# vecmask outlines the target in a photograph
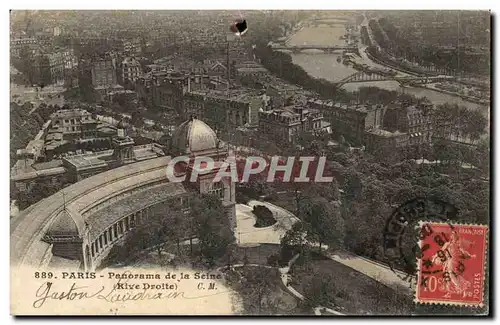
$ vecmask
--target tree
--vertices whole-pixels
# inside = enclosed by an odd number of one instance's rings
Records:
[[[349,294],[343,290],[339,290],[336,283],[340,279],[333,274],[326,273],[319,277],[313,277],[311,282],[309,280],[304,290],[304,295],[306,298],[306,304],[310,307],[314,308],[320,306],[332,307],[334,305],[336,297],[341,296],[344,298]]]
[[[155,247],[157,251],[159,257],[161,257],[161,253],[164,248],[172,239],[169,235],[170,223],[170,216],[165,214],[163,211],[155,211],[148,217],[147,222],[143,224],[141,228],[150,230],[149,237],[149,245]]]
[[[293,257],[293,254],[297,249],[300,254],[304,253],[306,249],[305,244],[306,232],[306,228],[303,222],[299,221],[292,225],[292,228],[288,230],[285,234],[281,239],[280,243],[281,249],[281,259],[287,262]]]
[[[276,287],[275,280],[279,275],[275,268],[270,268],[247,266],[243,270],[243,276],[241,280],[241,287],[240,289],[241,293],[245,298],[243,302],[246,308],[246,312],[250,314],[260,314],[262,313],[269,314],[269,308],[275,308],[270,300],[272,294]],[[263,310],[264,307],[268,310]]]
[[[306,226],[307,232],[306,238],[311,242],[317,242],[319,245],[319,251],[321,254],[322,244],[336,245],[335,246],[339,245],[343,242],[344,228],[344,221],[341,216],[339,206],[335,203],[328,202],[325,198],[306,198],[301,206],[303,219]]]
[[[228,245],[232,242],[234,238],[232,234],[226,212],[219,197],[215,195],[210,195],[204,194],[202,195],[195,195],[190,198],[190,213],[191,219],[190,226],[192,234],[199,240],[200,250],[201,256],[205,258],[212,264],[216,258],[223,256],[226,252]]]
[[[467,123],[465,126],[465,132],[472,141],[473,143],[478,141],[485,132],[485,128],[488,126],[488,121],[482,112],[476,110],[474,111],[468,111],[469,113],[467,119]]]
[[[188,237],[189,229],[189,218],[190,216],[187,212],[186,214],[179,200],[172,200],[169,205],[168,210],[170,213],[170,223],[167,229],[167,235],[175,241],[177,248],[177,254],[180,255],[181,254],[180,245],[180,241]]]
[[[361,197],[362,189],[363,185],[361,181],[362,174],[358,172],[351,168],[351,169],[345,171],[344,176],[343,188],[345,189],[346,193],[346,199],[357,199]]]

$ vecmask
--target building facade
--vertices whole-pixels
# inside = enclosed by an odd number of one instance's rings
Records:
[[[142,71],[141,66],[139,61],[132,57],[126,57],[121,63],[121,80],[122,85],[134,85],[137,80],[142,73]]]
[[[285,139],[291,143],[296,136],[303,132],[317,132],[323,129],[325,126],[323,122],[323,114],[317,109],[306,108],[302,106],[288,106],[282,108],[259,112],[259,132],[263,133],[276,139]]]
[[[386,107],[382,105],[348,105],[332,102],[334,101],[325,101],[313,99],[309,99],[307,102],[309,107],[317,109],[324,113],[326,120],[331,123],[332,130],[338,134],[343,136],[348,140],[357,144],[363,144],[365,137],[365,131],[371,129],[378,129],[382,127],[383,123],[383,118],[385,113]]]
[[[262,97],[255,91],[247,89],[233,90],[222,90],[208,89],[210,90],[190,91],[186,92],[183,102],[183,110],[185,116],[197,116],[203,118],[219,129],[230,127],[234,128],[241,127],[257,127],[259,122],[259,111],[263,105]]]
[[[117,80],[116,67],[115,60],[111,58],[99,58],[94,60],[93,60],[91,69],[92,77],[92,86],[96,89],[107,89],[112,88],[117,85]]]
[[[56,130],[62,133],[62,139],[64,140],[85,139],[97,137],[97,129],[98,121],[93,118],[92,114],[85,110],[81,109],[70,109],[66,110],[60,110],[50,115],[52,130]]]
[[[430,104],[406,105],[403,103],[397,103],[388,107],[385,113],[384,120],[384,129],[394,132],[397,131],[409,134],[408,145],[416,145],[424,143],[430,143],[434,134],[435,125],[434,114],[434,106]]]

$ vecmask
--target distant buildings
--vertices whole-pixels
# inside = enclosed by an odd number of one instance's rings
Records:
[[[224,90],[206,89],[208,90],[192,91],[186,92],[183,103],[185,116],[196,116],[201,117],[208,122],[221,128],[250,126],[257,127],[259,123],[259,111],[263,106],[262,96],[257,91],[250,89],[238,89]]]
[[[70,109],[66,110],[60,110],[50,115],[51,125],[52,126],[51,131],[61,132],[63,140],[68,140],[92,138],[97,136],[96,129],[98,121],[93,118],[91,113],[85,110],[79,109]]]
[[[47,54],[50,71],[50,78],[51,76],[50,84],[65,85],[65,86],[74,87],[78,84],[78,79],[76,76],[76,71],[78,64],[76,57],[72,49],[60,49],[48,54]]]
[[[329,125],[323,121],[323,115],[319,110],[300,106],[288,106],[286,107],[278,108],[267,111],[259,111],[259,132],[264,133],[270,136],[274,139],[284,139],[287,141],[292,142],[295,136],[303,132],[317,132],[326,129]]]
[[[52,114],[50,118],[50,126],[45,137],[45,146],[44,150],[46,158],[50,160],[57,156],[61,155],[67,151],[75,151],[78,147],[85,148],[91,148],[93,143],[97,141],[106,141],[116,134],[116,128],[110,125],[104,124],[94,119],[91,113],[85,110],[79,109],[73,109],[69,110],[60,110]],[[107,145],[103,144],[104,148]]]
[[[377,128],[373,129],[365,130],[363,142],[367,151],[375,152],[379,150],[394,148],[394,149],[405,147],[408,145],[410,137],[408,133],[404,133],[399,131],[392,132],[382,129]]]
[[[235,66],[237,78],[239,80],[251,80],[253,81],[265,75],[269,74],[269,71],[260,64],[254,61],[246,61],[236,64]]]
[[[108,57],[103,58],[95,58],[92,63],[91,71],[92,75],[92,85],[96,90],[114,88],[117,84],[116,63],[114,58]]]
[[[121,84],[125,86],[126,85],[133,85],[137,80],[142,73],[142,69],[139,61],[132,57],[126,57],[121,63],[120,65],[121,69]]]
[[[152,89],[152,102],[155,107],[164,110],[173,109],[177,112],[182,112],[183,96],[187,88],[187,84],[191,82],[187,80],[191,77],[179,73],[174,72],[154,77],[154,86]]]
[[[408,134],[408,144],[411,145],[425,143],[430,143],[434,134],[434,125],[435,123],[434,108],[432,104],[427,104],[413,105],[409,106],[401,103],[396,103],[396,104],[388,106],[384,116],[384,129],[391,131],[400,131]]]
[[[106,99],[108,103],[117,103],[127,105],[135,103],[137,100],[137,94],[136,92],[131,90],[117,89],[112,91],[107,92],[106,97],[107,95]]]
[[[27,49],[29,53],[34,53],[32,52],[37,46],[38,42],[36,38],[32,37],[19,37],[21,38],[17,38],[11,39],[10,44],[10,52],[13,57],[20,57],[23,49]]]
[[[98,173],[121,165],[158,157],[164,155],[161,146],[153,144],[134,146],[134,140],[127,136],[124,130],[98,121],[88,111],[81,109],[73,109],[69,110],[60,110],[50,115],[50,120],[46,122],[34,140],[30,141],[26,148],[17,150],[18,160],[11,171],[11,180],[17,191],[27,193],[39,182],[48,182],[56,187],[63,182],[76,182],[82,179]]]
[[[332,131],[343,136],[348,140],[361,145],[364,141],[365,131],[369,129],[377,129],[381,127],[383,115],[385,111],[386,107],[379,105],[349,105],[327,101],[309,99],[308,102],[309,107],[317,109],[325,113],[325,118],[331,123]]]
[[[101,151],[80,153],[44,162],[36,162],[31,158],[20,159],[11,170],[11,182],[13,183],[15,190],[21,193],[29,193],[39,181],[51,184],[55,187],[60,186],[62,182],[68,182],[73,183],[107,170],[118,167],[122,165],[159,157],[164,155],[162,147],[155,143],[146,145],[134,146],[133,140],[127,137],[115,137],[113,142],[114,144],[114,149]]]
[[[398,102],[387,106],[381,105],[343,105],[338,103],[326,102],[319,100],[309,99],[308,103],[310,107],[314,107],[323,111],[331,123],[333,131],[344,136],[348,140],[358,144],[366,145],[366,149],[373,152],[382,148],[411,146],[426,143],[430,143],[435,133],[434,109],[432,104],[409,105]]]
[[[142,43],[140,38],[133,38],[135,39],[128,40],[123,42],[123,52],[127,54],[128,55],[133,55],[131,56],[139,55],[142,51]]]
[[[70,88],[78,85],[78,73],[77,75],[78,62],[73,50],[65,48],[42,49],[29,38],[27,42],[17,46],[19,53],[14,55],[20,55],[14,62],[18,62],[19,68],[25,75],[30,83],[43,86],[52,85],[66,86]]]

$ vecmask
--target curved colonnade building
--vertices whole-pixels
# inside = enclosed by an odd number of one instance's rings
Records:
[[[167,201],[174,199],[182,201],[189,191],[218,194],[226,208],[233,230],[235,226],[235,186],[229,179],[216,183],[212,181],[218,169],[201,173],[196,182],[190,183],[188,176],[183,183],[172,183],[167,180],[166,167],[172,157],[164,156],[119,167],[82,180],[29,207],[11,220],[10,230],[11,250],[11,265],[55,268],[60,267],[85,270],[95,270],[113,246],[123,241],[128,232],[154,214],[168,215]],[[172,138],[171,155],[208,156],[217,161],[224,160],[228,154],[227,149],[220,147],[216,134],[208,125],[197,119],[191,119],[178,127]],[[193,165],[186,165],[185,173],[190,173]]]

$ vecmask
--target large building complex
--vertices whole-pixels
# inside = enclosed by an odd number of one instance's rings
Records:
[[[38,267],[63,267],[84,270],[95,270],[106,256],[114,245],[121,243],[128,233],[147,218],[157,214],[165,215],[165,205],[172,200],[182,200],[191,190],[200,193],[213,193],[219,196],[227,210],[227,215],[234,230],[235,225],[235,192],[234,183],[224,179],[219,182],[212,182],[218,170],[201,171],[197,182],[192,183],[188,181],[181,183],[171,183],[167,178],[166,167],[172,157],[166,156],[132,163],[86,178],[31,206],[15,217],[11,219],[11,260],[13,265]],[[194,158],[199,155],[213,157],[218,167],[229,153],[226,148],[221,147],[214,131],[201,120],[191,119],[180,125],[172,137],[171,148],[172,153],[187,154]],[[189,175],[196,167],[191,163],[182,164],[177,175]]]

